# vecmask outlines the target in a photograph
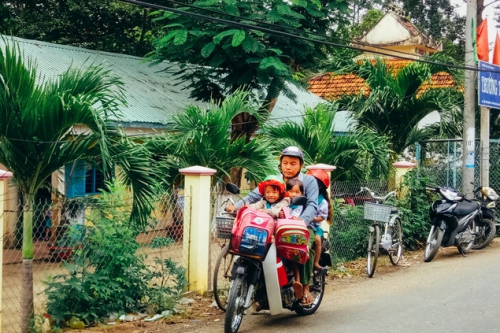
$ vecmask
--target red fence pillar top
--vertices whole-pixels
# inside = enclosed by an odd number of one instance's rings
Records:
[[[0,180],[8,179],[9,178],[13,176],[13,173],[12,172],[0,169]]]
[[[393,163],[393,166],[396,168],[412,168],[416,166],[416,164],[412,162],[402,161],[398,162]]]

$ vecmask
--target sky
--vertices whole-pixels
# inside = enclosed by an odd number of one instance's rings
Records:
[[[483,19],[486,18],[488,19],[488,31],[490,47],[490,58],[491,60],[494,43],[497,30],[495,27],[494,18],[494,5],[489,5],[491,6],[487,6],[483,12]],[[465,16],[466,14],[467,5],[466,1],[462,0],[451,0],[450,2],[453,4],[457,4],[460,6],[458,10],[460,14]],[[495,0],[485,0],[485,4],[489,4]]]

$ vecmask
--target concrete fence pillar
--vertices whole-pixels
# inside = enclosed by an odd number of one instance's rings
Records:
[[[197,292],[201,294],[205,293],[208,289],[209,278],[208,274],[209,270],[209,252],[211,195],[211,177],[217,170],[199,166],[193,166],[178,170],[185,176],[184,193],[183,248],[183,262],[184,266],[187,270],[188,290]]]
[[[0,235],[1,239],[0,244],[0,332],[2,327],[2,301],[3,281],[2,276],[3,278],[3,264],[4,230],[4,204],[5,196],[7,188],[7,179],[13,175],[10,171],[0,170]]]
[[[393,165],[396,169],[395,174],[395,179],[394,181],[395,189],[400,190],[399,195],[400,199],[406,195],[406,189],[402,188],[403,179],[407,172],[414,168],[416,165],[415,163],[403,161],[399,161],[401,162],[397,162],[393,163]]]

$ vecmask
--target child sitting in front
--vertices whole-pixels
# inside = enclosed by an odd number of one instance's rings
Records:
[[[330,183],[328,174],[323,170],[309,170],[307,174],[315,177],[317,181],[319,190],[318,201],[317,216],[312,219],[312,223],[316,230],[315,242],[314,247],[315,252],[314,269],[322,273],[326,273],[326,268],[319,265],[319,261],[321,254],[322,239],[324,232],[321,226],[323,220],[327,221],[331,226],[332,222],[332,209],[327,190]]]
[[[284,197],[285,191],[285,186],[283,180],[278,176],[268,176],[258,185],[259,191],[263,198],[259,201],[253,204],[246,205],[252,208],[269,214],[274,218],[278,217],[280,212],[283,208],[288,206],[290,202],[290,198]]]

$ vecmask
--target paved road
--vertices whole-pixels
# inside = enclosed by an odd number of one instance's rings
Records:
[[[301,333],[310,332],[355,332],[386,333],[397,332],[414,333],[472,332],[477,333],[488,332],[500,332],[500,240],[496,239],[492,246],[480,251],[474,252],[463,258],[454,247],[444,253],[440,252],[431,263],[421,263],[392,273],[375,275],[372,279],[360,279],[354,282],[336,283],[327,287],[327,293],[320,308],[315,315],[300,318],[293,313],[278,316],[262,315],[251,315],[245,316],[239,332],[243,333],[258,332],[277,332],[289,333],[296,330]],[[208,327],[198,328],[188,332],[223,332],[223,322]]]

